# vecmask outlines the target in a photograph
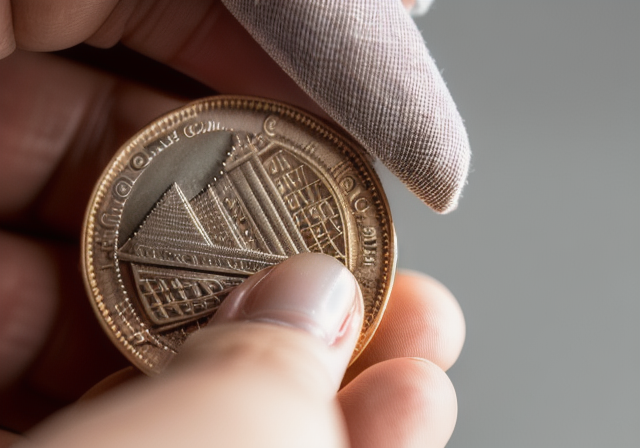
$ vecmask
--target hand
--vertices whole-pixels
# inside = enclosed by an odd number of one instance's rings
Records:
[[[126,364],[103,335],[89,309],[77,267],[76,237],[91,186],[119,143],[157,115],[181,104],[178,100],[50,56],[18,52],[0,62],[0,253],[0,307],[3,311],[0,326],[0,425],[21,432],[76,398],[104,376]],[[239,349],[235,356],[257,377],[267,382],[274,371],[281,373],[277,387],[292,386],[287,393],[311,398],[296,404],[296,415],[330,438],[316,438],[317,443],[341,440],[345,423],[352,446],[408,446],[418,440],[444,445],[455,421],[455,396],[444,372],[458,357],[464,336],[463,318],[455,301],[441,285],[417,274],[398,276],[386,315],[376,336],[361,358],[347,371],[346,385],[337,396],[344,414],[344,422],[329,396],[344,368],[344,349],[332,351],[301,331],[249,323],[253,337],[238,340],[238,344],[265,349],[264,359],[291,359],[305,362],[269,365]],[[276,98],[319,113],[320,109],[264,53],[219,4],[214,3],[200,13],[190,8],[183,16],[170,9],[155,17],[135,7],[124,33],[124,44],[182,70],[225,93],[250,94]],[[170,424],[160,423],[164,442],[181,435],[194,414],[209,415],[224,411],[220,404],[242,403],[252,383],[235,384],[223,378],[235,367],[219,356],[220,340],[233,341],[234,337],[214,338],[215,331],[238,331],[236,325],[216,325],[193,341],[173,372],[157,380],[143,379],[112,396],[69,411],[39,431],[56,441],[71,435],[68,417],[89,430],[92,416],[101,420],[111,415],[120,421],[125,414],[108,414],[116,408],[175,411]],[[74,44],[86,39],[106,46],[121,37],[113,17],[123,13],[124,2],[106,22],[108,2],[99,2],[86,9],[71,8],[70,14],[78,14],[70,27],[53,27],[60,3],[24,11],[19,9],[31,2],[19,2],[13,12],[16,39],[22,48],[46,50]],[[248,70],[244,79],[226,70],[236,53],[251,55],[251,65],[261,66],[259,82],[253,77],[256,70]],[[257,422],[238,412],[236,422],[216,430],[238,439]],[[273,446],[286,446],[275,434],[290,435],[296,446],[313,446],[297,439],[294,428],[274,425]],[[266,396],[250,404],[265,415],[278,411],[278,403]],[[328,376],[313,375],[307,384],[288,381],[312,365]],[[172,393],[189,398],[188,412],[176,412]],[[176,26],[171,35],[184,51],[167,47],[165,23]],[[292,345],[260,345],[264,331]],[[209,49],[222,48],[221,42],[235,44],[214,58],[198,58]],[[133,441],[145,436],[140,426],[121,432]],[[189,433],[196,441],[215,427],[208,426]],[[216,400],[197,401],[202,393]],[[8,39],[0,35],[0,52]],[[103,426],[108,435],[117,430],[110,426]],[[410,360],[405,357],[419,357],[429,361]],[[203,8],[205,1],[190,6]],[[229,394],[230,401],[224,401],[222,394]]]

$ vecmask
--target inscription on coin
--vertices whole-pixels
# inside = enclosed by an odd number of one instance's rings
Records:
[[[301,252],[317,252],[331,255],[346,265],[359,281],[364,296],[365,320],[353,359],[360,353],[374,333],[383,312],[394,274],[395,240],[388,207],[377,178],[358,145],[303,112],[281,104],[251,98],[221,97],[198,101],[164,116],[140,132],[120,149],[98,183],[87,212],[83,242],[83,263],[87,288],[100,322],[116,344],[141,370],[151,374],[161,371],[190,334],[206,324],[231,290],[252,274]]]

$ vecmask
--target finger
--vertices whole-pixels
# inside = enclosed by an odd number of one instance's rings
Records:
[[[91,386],[108,374],[125,365],[124,358],[107,338],[97,323],[84,291],[80,271],[76,269],[78,248],[72,245],[46,244],[0,231],[0,304],[0,403],[0,426],[22,432],[55,410],[75,400]]]
[[[0,62],[0,77],[3,81],[0,91],[0,139],[2,146],[0,153],[0,220],[20,222],[22,227],[38,224],[40,228],[36,230],[63,234],[75,239],[78,235],[85,207],[96,179],[119,145],[141,127],[160,114],[178,106],[181,101],[142,87],[86,68],[53,56],[18,52]]]
[[[415,0],[402,0],[402,3],[404,7],[408,10],[411,10],[414,6],[416,2]]]
[[[78,44],[92,35],[95,31],[107,18],[119,0],[68,0],[55,2],[38,0],[20,0],[12,2],[13,16],[13,32],[20,48],[32,51],[47,51],[69,47]]]
[[[13,52],[15,48],[15,42],[12,23],[11,5],[10,0],[0,0],[0,60]]]
[[[344,385],[363,371],[373,365],[393,358],[416,357],[427,359],[446,371],[457,359],[463,346],[465,335],[465,327],[464,318],[459,305],[453,296],[442,284],[423,274],[405,271],[397,274],[388,304],[379,327],[370,343],[346,373]]]
[[[346,446],[346,436],[334,398],[337,385],[336,379],[343,372],[359,333],[363,313],[357,283],[345,267],[331,257],[317,254],[304,254],[296,256],[241,286],[225,301],[219,317],[207,328],[195,334],[184,346],[180,356],[167,373],[154,379],[133,383],[111,394],[78,406],[55,418],[33,435],[33,441],[40,446],[91,446],[95,448],[118,446],[142,446],[167,447],[199,445],[214,441],[216,446],[253,447],[307,447]]]
[[[157,2],[152,9],[139,2],[133,8],[124,1],[119,4],[109,18],[87,42],[100,47],[108,47],[120,41],[134,50],[167,64],[222,93],[255,96],[275,99],[301,107],[323,117],[325,113],[282,69],[260,46],[219,1],[215,0],[202,1],[193,0],[179,3],[168,1]]]
[[[49,253],[41,247],[24,239],[0,232],[0,307],[1,311],[0,316],[0,390],[15,380],[30,364],[43,345],[52,325],[56,310],[56,300],[49,300],[59,287],[55,274],[54,261]]]
[[[46,0],[29,0],[13,4],[15,39],[19,48],[42,51],[49,51],[67,48],[85,41],[100,47],[109,47],[121,41],[136,51],[168,64],[223,93],[260,96],[281,100],[322,115],[323,111],[303,92],[261,48],[230,14],[218,0],[193,0],[178,2],[163,0],[155,2],[129,1],[94,1],[50,2]]]
[[[314,335],[332,347],[330,352],[332,368],[328,373],[333,384],[331,394],[337,390],[352,355],[353,349],[362,324],[363,304],[360,288],[350,271],[342,264],[330,256],[313,253],[304,253],[289,258],[273,269],[261,271],[233,291],[213,318],[213,322],[241,321],[249,319],[253,321],[273,323],[284,322],[285,325],[294,326]]]
[[[92,400],[103,395],[108,392],[131,381],[142,377],[143,373],[131,365],[107,376],[84,393],[78,400],[81,401]]]
[[[452,434],[457,416],[457,404],[455,392],[449,379],[441,369],[428,361],[406,358],[387,361],[373,366],[365,371],[339,393],[339,400],[345,416],[352,448],[375,448],[444,447]]]

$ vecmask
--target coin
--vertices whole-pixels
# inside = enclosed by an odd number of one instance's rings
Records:
[[[154,121],[122,146],[99,178],[86,213],[82,242],[83,272],[90,300],[106,333],[135,366],[147,374],[161,373],[191,333],[204,326],[231,290],[252,274],[301,252],[317,252],[332,255],[351,270],[363,291],[365,318],[352,361],[362,352],[378,326],[390,292],[395,268],[395,235],[387,201],[379,181],[364,150],[345,135],[303,111],[277,102],[253,98],[223,96],[197,100]]]

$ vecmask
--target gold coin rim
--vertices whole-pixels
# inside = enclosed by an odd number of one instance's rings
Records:
[[[389,227],[382,237],[384,265],[380,268],[384,277],[379,281],[383,286],[378,290],[373,304],[379,304],[379,309],[373,308],[374,319],[360,335],[349,365],[353,364],[373,338],[386,309],[393,284],[396,270],[397,254],[396,235],[388,201],[379,178],[373,166],[372,158],[361,146],[343,132],[334,128],[324,120],[303,110],[279,101],[247,96],[220,95],[198,99],[161,115],[142,128],[118,148],[98,179],[90,198],[84,219],[81,238],[81,263],[84,285],[97,318],[105,332],[116,346],[134,365],[145,373],[153,375],[158,373],[122,334],[114,322],[104,302],[93,264],[93,247],[96,216],[113,181],[126,165],[123,161],[127,159],[140,141],[149,141],[167,131],[165,127],[169,121],[173,125],[189,118],[185,114],[191,111],[196,115],[207,110],[233,110],[272,113],[292,120],[327,140],[343,153],[357,170],[362,179],[371,181],[375,188],[367,189],[373,193],[381,228]]]

